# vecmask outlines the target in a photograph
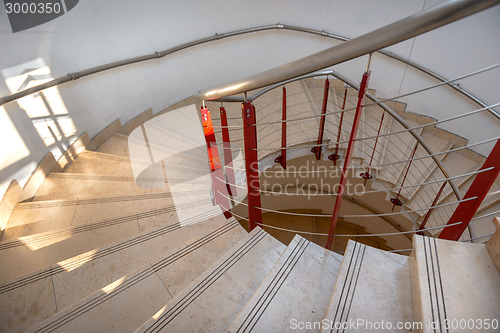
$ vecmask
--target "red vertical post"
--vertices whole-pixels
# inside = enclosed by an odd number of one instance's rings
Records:
[[[373,177],[370,172],[370,168],[372,164],[378,141],[380,133],[384,118],[385,114],[385,111],[383,111],[383,112],[379,126],[373,149],[367,172],[360,174],[361,177],[365,179],[364,184],[365,186],[368,179],[372,179]]]
[[[427,212],[418,230],[422,230],[424,229],[426,224],[429,219],[431,214],[439,199],[447,183],[447,181],[445,181],[441,187],[431,205],[431,206]],[[418,232],[418,234],[423,236],[425,234],[422,232]]]
[[[257,136],[255,108],[251,102],[244,102],[242,106],[243,128],[245,157],[246,174],[248,194],[247,198],[248,206],[248,213],[250,225],[249,228],[251,232],[257,225],[262,223],[261,201],[260,194],[260,185],[258,167]]]
[[[463,199],[465,200],[476,197],[478,198],[469,201],[461,202],[451,217],[447,224],[448,225],[461,222],[463,223],[453,226],[444,228],[438,237],[441,239],[453,240],[457,241],[466,229],[472,218],[474,216],[489,190],[499,175],[500,171],[500,140],[497,140],[496,144],[480,170],[482,170],[494,167],[494,169],[477,174],[474,180]]]
[[[328,76],[325,81],[322,109],[321,113],[321,117],[319,129],[317,143],[318,146],[311,149],[311,151],[315,154],[316,160],[320,160],[321,158],[322,147],[324,132],[325,123],[326,117],[326,113],[328,98],[329,87],[329,83]]]
[[[361,115],[364,98],[370,75],[370,71],[364,73],[358,95],[358,100],[349,141],[344,161],[343,169],[340,180],[335,203],[326,245],[326,249],[330,249],[332,244],[337,222],[344,193],[345,184],[347,179],[354,146],[354,141],[356,137]]]
[[[403,187],[404,184],[408,174],[410,168],[412,164],[412,161],[416,152],[418,146],[418,142],[417,142],[410,158],[410,160],[406,171],[401,184],[400,187]],[[400,194],[402,189],[399,189],[398,193],[396,197],[390,199],[391,203],[393,203],[392,211],[394,210],[395,206],[402,206],[403,203],[399,199]]]
[[[218,152],[215,134],[214,132],[212,120],[210,113],[207,107],[202,107],[201,112],[203,128],[206,142],[212,183],[212,188],[214,193],[215,201],[221,208],[225,217],[229,219],[232,215],[230,211],[230,202],[229,202],[227,189],[225,185],[220,159]]]
[[[282,104],[282,127],[281,148],[281,154],[275,160],[276,163],[280,163],[283,169],[286,169],[286,115],[286,89],[287,88],[283,87]]]
[[[335,153],[333,154],[328,156],[328,159],[332,160],[334,164],[335,167],[336,165],[336,161],[340,159],[340,156],[338,155],[339,145],[338,143],[336,144]],[[340,118],[339,124],[337,138],[337,143],[338,142],[340,142],[341,138],[341,134],[342,126],[343,122],[344,112],[342,112]],[[345,110],[345,107],[348,89],[347,85],[346,84],[344,95],[342,110]]]
[[[231,196],[236,196],[237,192],[235,184],[236,184],[233,166],[231,146],[228,125],[227,117],[225,108],[222,105],[220,108],[220,113],[222,129],[222,133],[224,154],[224,167],[226,179],[227,183],[226,184],[228,191]]]

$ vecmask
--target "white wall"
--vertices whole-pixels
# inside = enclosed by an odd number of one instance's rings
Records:
[[[49,66],[52,78],[106,63],[169,48],[191,40],[243,28],[279,22],[313,28],[352,37],[362,34],[441,2],[441,0],[317,0],[313,1],[291,0],[176,1],[84,0],[68,13],[53,21],[26,31],[12,34],[4,11],[0,11],[0,70],[3,76],[0,85],[0,96],[10,94],[5,79],[17,71],[28,68],[32,60]],[[110,71],[63,85],[59,89],[67,114],[51,118],[69,117],[78,131],[59,143],[47,146],[25,111],[15,102],[7,104],[0,112],[3,120],[9,118],[17,133],[18,146],[25,156],[0,171],[0,194],[13,177],[23,183],[40,160],[52,149],[56,155],[84,130],[92,137],[117,117],[125,122],[149,107],[156,112],[203,89],[256,73],[307,55],[336,44],[331,39],[294,32],[269,31],[219,41],[190,49],[165,58]],[[453,77],[500,61],[500,5],[487,11],[427,34],[391,47],[392,51],[430,68],[447,77]],[[404,76],[405,67],[378,57],[374,61],[371,84],[381,96],[388,97],[409,91],[432,82],[409,69]],[[407,99],[412,111],[430,114],[440,118],[474,109],[474,105],[459,101],[458,105],[449,106],[444,97],[431,94],[423,100],[417,97]],[[499,74],[497,70],[476,78],[463,81],[464,86],[489,103],[498,102],[496,85]],[[499,125],[486,116],[469,126],[451,125],[450,129],[474,141],[485,135],[490,137],[499,133]],[[335,67],[342,73],[358,81],[366,64],[366,57]],[[12,146],[12,139],[0,137],[0,152]]]

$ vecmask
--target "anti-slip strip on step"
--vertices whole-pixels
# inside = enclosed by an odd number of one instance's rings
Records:
[[[48,324],[36,330],[35,332],[50,332],[55,330],[93,309],[137,284],[138,283],[185,256],[202,247],[206,244],[230,231],[240,224],[235,220],[233,220],[209,233],[195,242],[181,249],[161,260],[138,272],[110,292],[111,293],[100,294],[94,298],[84,303]]]
[[[301,238],[295,245],[289,256],[286,259],[284,263],[280,268],[257,302],[248,314],[236,332],[251,332],[283,284],[297,263],[305,252],[310,243],[307,239]]]
[[[153,217],[190,208],[195,208],[211,202],[210,198],[187,203],[175,205],[170,205],[164,208],[147,211],[117,218],[94,223],[89,223],[74,227],[68,230],[63,230],[52,232],[46,232],[41,235],[24,236],[12,241],[7,241],[0,243],[0,251],[10,249],[16,247],[23,246],[62,237],[69,236],[84,232],[124,223],[131,222],[135,220],[140,221],[141,219]]]
[[[134,177],[119,176],[101,175],[95,175],[83,174],[75,173],[77,174],[63,173],[50,173],[47,178],[58,179],[64,179],[84,181],[104,181],[127,182],[131,182],[136,183],[136,178]],[[168,184],[184,183],[189,184],[204,184],[207,182],[202,180],[198,181],[194,181],[190,178],[186,179],[180,179],[168,178]],[[153,177],[145,177],[138,179],[142,182],[153,182],[159,178]],[[208,176],[208,171],[204,173]]]
[[[141,235],[98,251],[95,253],[89,253],[73,260],[71,259],[65,261],[64,268],[59,265],[55,267],[45,269],[36,273],[22,278],[4,285],[0,287],[0,294],[7,292],[56,274],[64,272],[73,268],[77,268],[84,263],[88,263],[114,253],[118,252],[122,250],[142,243],[182,228],[182,227],[192,225],[216,216],[220,215],[220,211],[217,209],[213,210],[188,219],[182,222],[182,225],[179,223],[172,224]],[[72,261],[69,263],[65,262]]]
[[[259,228],[257,232],[248,239],[223,262],[184,296],[167,311],[162,314],[155,322],[145,329],[145,332],[158,332],[168,325],[172,320],[201,295],[252,249],[262,240],[268,235],[263,229]]]
[[[107,197],[87,199],[61,200],[55,200],[39,201],[18,203],[15,208],[17,210],[32,209],[50,207],[56,207],[78,205],[83,205],[98,204],[131,201],[149,200],[152,199],[168,198],[174,196],[188,196],[206,194],[207,190],[193,190],[191,191],[177,191],[173,194],[170,192],[163,192],[135,195],[129,196]]]
[[[354,297],[356,287],[365,253],[366,249],[366,245],[354,242],[352,253],[349,259],[349,264],[347,268],[347,273],[342,285],[341,293],[336,308],[335,314],[333,318],[333,322],[347,322]],[[339,332],[340,327],[332,327],[330,333],[334,332]]]
[[[424,249],[426,270],[429,295],[429,299],[431,307],[432,321],[433,323],[438,322],[439,326],[434,329],[435,332],[449,332],[448,327],[444,328],[443,324],[448,320],[447,316],[445,300],[442,285],[442,279],[438,255],[436,238],[421,237]]]

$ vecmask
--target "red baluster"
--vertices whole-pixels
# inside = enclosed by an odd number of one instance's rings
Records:
[[[249,229],[252,230],[258,225],[262,223],[262,218],[260,192],[260,185],[258,167],[257,137],[255,108],[250,101],[242,104],[243,129],[245,154],[246,175],[248,194],[247,198],[248,204],[248,213],[250,224]]]
[[[219,205],[223,211],[223,213],[226,218],[230,218],[232,215],[230,211],[230,203],[228,197],[228,192],[224,180],[220,159],[218,152],[215,134],[214,132],[212,120],[210,112],[205,106],[201,108],[202,121],[205,137],[209,162],[211,179],[212,181],[212,188],[214,193],[215,203]]]
[[[372,164],[378,141],[380,133],[384,118],[385,114],[385,111],[383,111],[383,112],[379,126],[376,139],[375,138],[375,142],[373,150],[369,164],[368,169],[368,171],[364,173],[361,173],[360,176],[365,179],[364,184],[365,186],[368,179],[372,179],[373,177],[370,172],[371,169],[370,168]]]
[[[225,172],[227,184],[226,185],[230,195],[232,196],[236,196],[237,192],[235,184],[236,184],[233,166],[232,154],[231,147],[228,125],[227,117],[225,108],[222,105],[220,108],[220,113],[222,129],[222,135],[223,141]]]
[[[324,132],[326,116],[326,112],[328,99],[329,85],[329,81],[327,77],[325,81],[323,100],[320,123],[317,142],[317,146],[311,149],[311,151],[315,154],[316,160],[320,160],[321,158],[322,147]]]
[[[445,181],[441,187],[431,205],[431,206],[427,212],[418,230],[421,230],[425,229],[425,226],[430,217],[430,216],[442,193],[447,183],[447,181]],[[423,236],[425,234],[422,232],[418,232],[418,234]]]
[[[286,169],[286,115],[286,89],[287,88],[283,87],[282,108],[282,125],[281,146],[281,154],[275,160],[276,163],[280,163],[283,169]]]
[[[340,142],[341,138],[341,134],[342,126],[343,122],[344,112],[342,112],[340,118],[338,130],[337,139],[337,143],[335,149],[335,153],[328,156],[329,160],[333,161],[334,165],[335,167],[336,165],[336,161],[340,159],[340,157],[338,154],[339,146],[338,142]],[[345,107],[348,89],[347,85],[346,84],[344,95],[342,110],[345,110]]]
[[[499,175],[500,171],[500,140],[497,140],[496,144],[483,165],[481,170],[487,169],[493,167],[494,169],[477,174],[473,182],[464,197],[463,200],[471,199],[468,201],[461,202],[451,217],[447,224],[448,225],[461,222],[463,223],[453,226],[444,228],[438,238],[450,240],[458,240],[468,225],[487,194],[489,190]]]
[[[348,173],[354,147],[354,141],[356,137],[361,115],[364,98],[370,75],[370,71],[364,73],[360,87],[358,97],[358,101],[354,118],[348,146],[345,155],[343,169],[340,180],[333,212],[327,241],[326,248],[330,249],[333,241],[333,237],[338,219],[343,196]]]
[[[410,158],[410,160],[406,171],[401,184],[400,187],[403,187],[408,174],[410,168],[412,164],[414,156],[416,152],[418,146],[418,142],[417,142]],[[399,198],[400,194],[402,189],[400,188],[396,197],[390,199],[391,203],[393,203],[392,211],[394,210],[395,206],[402,206],[403,204]]]

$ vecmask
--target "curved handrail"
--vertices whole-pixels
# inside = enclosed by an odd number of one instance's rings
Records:
[[[393,110],[385,104],[381,102],[373,95],[369,93],[366,93],[366,97],[379,106],[389,114],[413,136],[420,144],[433,160],[446,178],[452,189],[452,190],[458,201],[461,201],[463,198],[457,186],[444,165],[438,156],[419,134],[401,117]],[[272,90],[285,84],[311,77],[330,75],[335,77],[355,89],[359,90],[359,86],[358,84],[337,72],[332,70],[323,71],[312,73],[297,77],[263,88],[250,97],[251,99],[255,99]],[[470,223],[467,227],[472,238],[476,236],[473,226]],[[220,100],[226,101],[240,101],[239,97],[231,96],[230,100],[224,98]]]
[[[346,37],[328,32],[297,26],[277,23],[277,24],[259,26],[251,28],[242,29],[220,34],[216,33],[215,35],[203,38],[176,46],[163,51],[155,52],[151,54],[131,58],[94,67],[78,72],[71,73],[40,85],[35,86],[0,98],[0,106],[37,92],[88,76],[109,70],[141,62],[162,58],[166,56],[191,47],[218,40],[241,35],[251,33],[277,29],[295,31],[317,35],[348,42],[350,39]],[[404,63],[432,77],[441,82],[446,82],[446,79],[433,71],[396,54],[385,50],[377,50],[376,52],[384,55]],[[449,82],[447,85],[482,107],[487,107],[487,104],[482,101],[471,93],[455,84]],[[488,108],[488,112],[500,120],[500,114],[491,108]],[[243,99],[236,97],[230,96],[223,99],[226,101],[240,101]]]
[[[409,125],[393,110],[383,103],[380,103],[376,97],[369,93],[366,94],[367,97],[378,105],[394,118],[399,123],[415,138],[434,161],[446,178],[451,178],[450,174],[442,162],[432,149],[418,133]],[[282,85],[307,78],[329,75],[333,76],[347,84],[355,89],[359,89],[359,85],[339,73],[332,70],[322,71],[308,74],[290,79],[264,88],[254,94],[250,99],[254,99],[259,97],[273,89],[274,89]],[[448,181],[454,193],[458,200],[462,199],[461,193],[453,180],[449,179]],[[223,98],[222,101],[241,102],[240,98],[231,96],[231,99]]]
[[[452,0],[408,17],[338,45],[286,64],[251,76],[235,82],[199,92],[195,97],[204,100],[210,100],[233,95],[257,89],[333,66],[358,57],[368,54],[411,38],[440,27],[500,3],[500,0]]]
[[[329,67],[344,61],[377,51],[385,55],[404,62],[413,67],[441,81],[446,81],[441,76],[421,66],[406,60],[389,52],[378,50],[434,29],[452,22],[500,3],[500,0],[453,0],[445,3],[399,21],[313,55],[262,73],[253,76],[254,82],[246,80],[218,89],[217,94],[226,96],[266,86],[273,83],[279,83],[284,80],[269,74],[274,72],[289,78],[295,77],[301,72],[309,73],[319,69]],[[72,73],[40,85],[0,98],[0,105],[10,102],[45,89],[100,72],[127,65],[160,58],[190,47],[221,39],[253,32],[275,29],[285,29],[319,34],[316,30],[278,24],[245,29],[204,38],[183,44],[164,51],[115,62],[95,67],[79,72]],[[483,107],[488,106],[472,95],[454,84],[448,85]],[[414,132],[410,130],[410,132],[430,154],[424,141],[419,140]],[[339,39],[343,38],[321,31],[321,35]],[[500,120],[500,116],[493,109],[488,110]],[[460,194],[450,182],[456,195],[460,200]],[[203,92],[193,96],[203,98]],[[394,119],[398,119],[397,114],[393,114]],[[442,170],[446,177],[448,177],[446,172]],[[206,94],[215,91],[213,89]],[[440,166],[440,162],[435,161]]]

